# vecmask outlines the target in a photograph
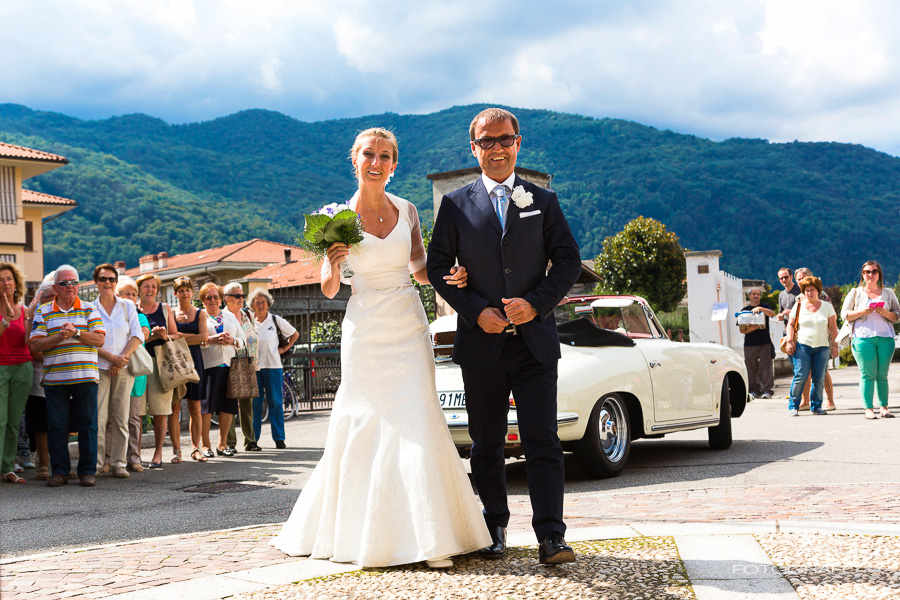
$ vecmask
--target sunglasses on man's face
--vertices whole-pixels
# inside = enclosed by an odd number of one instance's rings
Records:
[[[118,281],[116,277],[112,277],[98,276],[97,278],[97,282],[106,283],[106,282],[110,282],[114,283]]]
[[[498,137],[490,137],[480,138],[473,140],[473,143],[477,145],[484,150],[492,149],[496,142],[499,142],[501,147],[511,147],[520,136],[518,135],[505,135]]]
[[[71,287],[78,286],[79,282],[76,280],[69,280],[65,281],[60,281],[55,284],[58,285],[62,287]]]

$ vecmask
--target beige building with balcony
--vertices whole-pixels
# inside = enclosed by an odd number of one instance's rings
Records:
[[[0,142],[0,262],[10,262],[16,264],[24,273],[29,297],[44,277],[43,227],[46,222],[76,207],[77,203],[73,200],[23,189],[22,182],[67,164],[68,160],[61,156],[20,146]]]

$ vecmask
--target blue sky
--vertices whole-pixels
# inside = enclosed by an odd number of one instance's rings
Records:
[[[483,102],[624,119],[716,139],[751,137],[780,141],[834,141],[858,143],[900,156],[900,4],[889,0],[716,0],[470,1],[233,0],[0,0],[0,22],[4,23],[4,56],[0,63],[0,100],[89,119],[141,112],[175,123],[207,120],[249,108],[269,108],[308,121],[384,113],[426,113],[456,105]]]

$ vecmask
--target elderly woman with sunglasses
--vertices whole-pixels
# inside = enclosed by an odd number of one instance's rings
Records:
[[[216,454],[220,456],[232,457],[236,454],[233,449],[228,448],[227,437],[233,418],[238,412],[238,400],[226,397],[230,361],[236,356],[236,350],[245,346],[246,338],[243,329],[233,314],[221,309],[223,295],[221,287],[209,281],[200,288],[200,296],[208,314],[208,327],[209,333],[207,341],[202,347],[205,375],[205,379],[209,413],[215,412],[219,413],[219,436]]]
[[[135,304],[131,301],[117,297],[114,291],[118,281],[118,272],[113,265],[106,263],[94,268],[93,279],[99,294],[93,304],[100,315],[106,334],[104,345],[98,351],[100,378],[98,394],[98,418],[97,453],[98,472],[106,468],[105,456],[109,454],[112,474],[118,478],[127,478],[126,459],[129,433],[128,422],[134,378],[126,367],[132,354],[145,340]]]
[[[254,318],[252,314],[245,306],[244,301],[245,295],[241,284],[237,282],[231,282],[224,287],[225,302],[227,310],[236,317],[244,332],[246,339],[245,347],[237,350],[237,357],[249,357],[258,371],[258,335]],[[253,397],[239,398],[239,419],[244,441],[244,451],[260,451],[261,447],[257,445],[253,425]],[[236,453],[235,447],[237,442],[235,422],[232,423],[227,440],[227,447]]]
[[[842,305],[841,317],[851,323],[851,349],[860,370],[860,392],[865,408],[865,419],[872,420],[877,418],[874,412],[873,398],[877,395],[881,418],[894,418],[888,409],[888,371],[895,349],[893,324],[900,320],[900,304],[893,290],[883,286],[883,275],[880,265],[875,261],[868,261],[862,266],[860,286],[849,292]]]
[[[790,391],[789,412],[791,416],[798,416],[803,388],[807,379],[811,376],[812,381],[811,396],[811,413],[820,416],[829,414],[822,408],[824,380],[828,359],[836,357],[838,352],[837,343],[833,340],[837,337],[836,314],[830,302],[820,299],[822,285],[819,278],[812,276],[803,278],[800,284],[801,294],[790,314],[787,329],[787,353],[794,357],[794,375]]]

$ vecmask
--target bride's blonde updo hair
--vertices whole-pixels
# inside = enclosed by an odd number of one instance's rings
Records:
[[[361,145],[362,140],[371,137],[384,139],[391,143],[393,152],[393,161],[396,165],[398,161],[398,154],[399,154],[397,141],[395,135],[390,131],[384,128],[374,127],[359,132],[356,137],[353,145],[350,150],[349,157],[352,162],[355,158]]]

